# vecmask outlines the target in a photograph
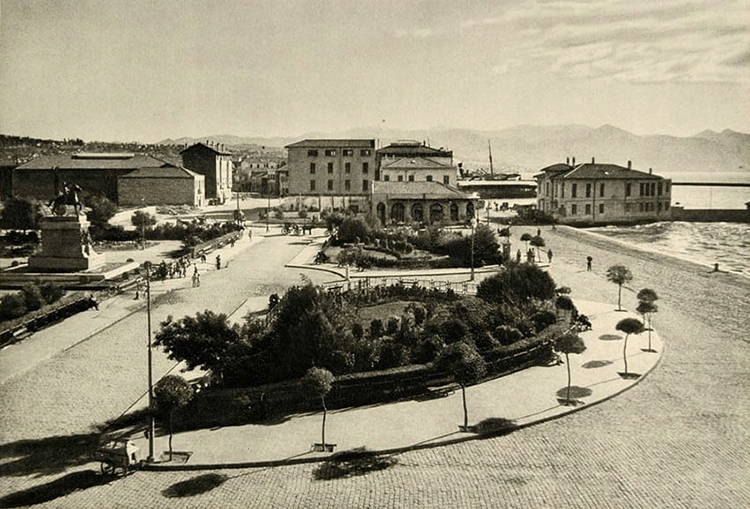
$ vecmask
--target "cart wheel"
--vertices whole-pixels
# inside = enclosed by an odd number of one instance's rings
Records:
[[[115,470],[113,465],[109,463],[105,462],[101,462],[100,466],[101,468],[101,472],[106,475],[113,475]]]

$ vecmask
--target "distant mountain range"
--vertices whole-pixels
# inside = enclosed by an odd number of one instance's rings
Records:
[[[631,160],[634,169],[645,171],[651,168],[658,174],[669,176],[685,172],[750,172],[750,135],[729,130],[718,132],[708,130],[689,137],[679,137],[664,135],[637,135],[610,125],[595,128],[579,125],[539,126],[521,125],[515,127],[493,131],[441,128],[426,130],[401,130],[376,127],[365,127],[332,133],[312,132],[296,137],[282,137],[270,138],[215,135],[198,138],[163,139],[159,144],[190,144],[208,140],[225,144],[228,148],[253,146],[271,148],[279,148],[299,140],[310,138],[376,138],[380,147],[404,139],[423,141],[434,147],[442,147],[454,151],[454,161],[463,163],[467,169],[489,168],[489,155],[488,144],[491,144],[494,172],[511,171],[529,175],[543,167],[575,157],[577,163],[591,161],[592,157],[598,162],[626,165]]]

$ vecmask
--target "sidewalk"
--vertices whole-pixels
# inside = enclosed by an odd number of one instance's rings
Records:
[[[144,287],[140,292],[139,300],[135,300],[135,289],[120,294],[99,302],[99,310],[89,309],[39,331],[19,342],[8,346],[0,350],[0,384],[61,352],[69,349],[108,328],[130,315],[142,309],[146,304]],[[215,256],[220,253],[223,265],[229,262],[241,251],[253,243],[260,242],[263,237],[257,232],[251,237],[244,235],[233,247],[227,245],[218,250],[214,251],[205,264],[195,259],[199,272],[204,273],[215,269]],[[172,290],[191,287],[192,264],[186,278],[177,278],[151,282],[151,290],[152,298]],[[158,264],[161,260],[150,258],[153,264]],[[119,253],[120,258],[128,253]]]
[[[658,364],[664,347],[657,333],[652,331],[651,343],[655,353],[641,351],[648,346],[648,332],[628,339],[628,372],[642,375],[636,380],[623,379],[618,373],[623,371],[623,335],[614,329],[618,321],[635,314],[615,311],[615,305],[576,300],[578,309],[590,318],[593,329],[580,334],[588,348],[582,355],[570,355],[572,398],[578,401],[577,406],[566,406],[559,401],[566,398],[567,365],[535,367],[467,388],[466,393],[470,426],[494,417],[510,420],[519,428],[565,415],[604,401],[634,386]],[[336,444],[335,453],[365,446],[368,450],[390,453],[479,438],[477,434],[459,431],[458,425],[463,422],[461,390],[446,397],[427,400],[408,400],[385,404],[329,411],[326,426],[326,442]],[[258,424],[198,430],[176,434],[173,440],[175,451],[190,451],[187,463],[165,462],[148,465],[150,469],[200,469],[259,466],[324,460],[331,454],[311,452],[311,444],[320,441],[322,412],[293,415],[279,424]],[[156,438],[155,451],[167,451],[167,435]],[[134,440],[144,451],[148,448],[146,439],[139,436]]]

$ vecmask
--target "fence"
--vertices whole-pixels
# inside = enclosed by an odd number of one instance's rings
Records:
[[[393,285],[410,286],[419,286],[431,290],[446,291],[451,290],[457,294],[472,295],[476,295],[478,283],[470,281],[468,282],[455,282],[431,279],[420,279],[416,277],[384,276],[380,277],[374,277],[354,278],[356,281],[348,281],[327,283],[322,286],[329,292],[344,292],[348,290],[369,291],[367,290],[379,286],[389,286]]]

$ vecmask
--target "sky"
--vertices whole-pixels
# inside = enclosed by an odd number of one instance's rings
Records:
[[[243,136],[295,136],[312,131],[333,132],[362,127],[405,129],[457,128],[493,130],[520,125],[613,125],[637,134],[693,135],[705,129],[750,132],[750,0],[438,0],[430,1],[394,0],[0,0],[0,133],[47,138],[81,138],[85,140],[155,142],[163,139],[228,134]]]

